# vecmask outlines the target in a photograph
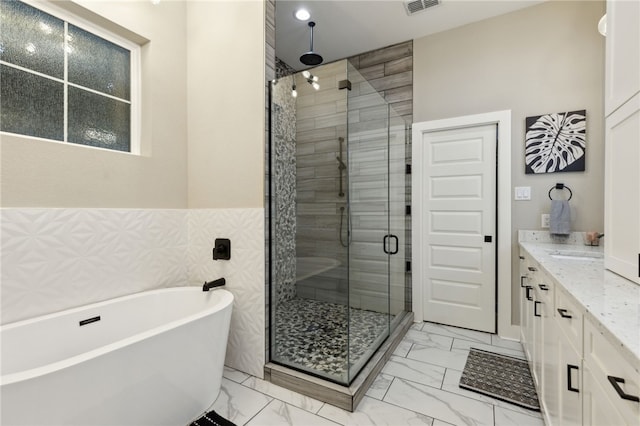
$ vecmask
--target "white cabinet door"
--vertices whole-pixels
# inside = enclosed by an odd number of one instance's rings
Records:
[[[546,334],[552,334],[555,327],[553,316],[553,305],[554,301],[553,296],[554,285],[546,274],[542,271],[538,271],[535,276],[534,286],[535,294],[533,309],[534,321],[533,331],[534,337],[533,364],[533,372],[537,384],[538,398],[543,405],[547,398],[546,391],[548,389],[547,382],[555,378],[549,376],[548,368],[545,366],[549,363],[549,359],[548,349],[546,343],[548,339]]]
[[[532,362],[532,375],[538,391],[542,388],[543,380],[542,368],[543,362],[543,355],[544,351],[543,344],[543,317],[546,305],[542,299],[542,296],[539,289],[537,288],[539,280],[534,283],[534,298],[532,308],[532,329],[533,339]]]
[[[529,362],[530,367],[533,367],[532,360],[533,362],[533,287],[528,282],[521,290],[521,341],[526,357]]]
[[[559,331],[555,320],[552,314],[553,307],[552,304],[548,307],[551,312],[545,312],[546,316],[543,319],[544,323],[543,346],[544,344],[543,367],[543,380],[542,389],[538,389],[538,393],[542,393],[541,402],[546,424],[550,425],[554,424],[551,419],[556,419],[560,417],[559,410],[560,375],[559,362],[559,340],[558,335]]]
[[[639,93],[610,116],[606,118],[605,173],[605,263],[606,268],[635,282],[640,283],[640,160],[640,95]]]
[[[611,402],[605,391],[594,378],[592,373],[589,368],[585,365],[583,373],[584,392],[583,393],[583,424],[587,426],[612,425],[629,425],[613,402]]]
[[[608,0],[607,5],[606,67],[605,94],[605,116],[609,115],[633,96],[640,91],[640,0]]]
[[[577,353],[572,344],[568,343],[569,339],[560,329],[556,334],[556,345],[557,350],[555,363],[557,364],[559,380],[557,384],[557,409],[555,418],[551,418],[552,424],[556,425],[569,426],[573,425],[582,426],[582,382],[581,373],[582,367],[581,356]]]
[[[626,421],[612,424],[640,424],[640,373],[638,369],[638,362],[622,354],[617,344],[611,342],[600,328],[589,320],[584,320],[584,365],[589,368],[589,373],[594,382],[598,382],[600,388],[597,392],[607,396],[607,402],[614,404],[616,413]],[[593,412],[604,410],[599,407],[593,407],[589,410]],[[594,400],[594,404],[599,405],[599,398]]]

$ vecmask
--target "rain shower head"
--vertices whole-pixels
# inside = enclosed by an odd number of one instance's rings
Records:
[[[311,51],[304,54],[300,57],[300,61],[304,64],[306,65],[313,66],[321,64],[323,60],[322,56],[312,51]]]
[[[310,51],[303,54],[300,58],[300,62],[305,65],[314,66],[321,64],[323,60],[322,56],[317,53],[313,51],[313,29],[316,23],[312,21],[307,24],[311,28],[310,35]]]

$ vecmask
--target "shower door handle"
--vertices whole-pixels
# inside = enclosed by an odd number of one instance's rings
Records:
[[[390,238],[396,239],[395,240],[395,250],[390,253],[392,255],[394,255],[398,253],[399,249],[399,242],[398,237],[392,234],[391,233]]]
[[[398,253],[399,249],[399,242],[398,237],[392,234],[388,234],[383,237],[383,250],[386,254],[393,255]],[[387,249],[388,246],[390,246],[389,241],[391,238],[395,239],[395,249],[393,250]]]

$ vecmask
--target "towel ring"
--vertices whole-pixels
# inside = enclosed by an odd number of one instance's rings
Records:
[[[561,190],[565,189],[569,191],[569,197],[567,201],[571,199],[572,197],[572,192],[570,188],[562,183],[556,183],[556,185],[551,188],[548,193],[549,199],[552,200],[554,199],[551,196],[551,192],[555,189]]]

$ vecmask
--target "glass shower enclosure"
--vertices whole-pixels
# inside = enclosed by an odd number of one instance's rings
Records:
[[[345,385],[349,384],[397,325],[410,304],[405,274],[405,153],[409,125],[388,104],[381,93],[346,59],[282,77],[272,83],[270,94],[270,239],[270,357],[273,362]]]

